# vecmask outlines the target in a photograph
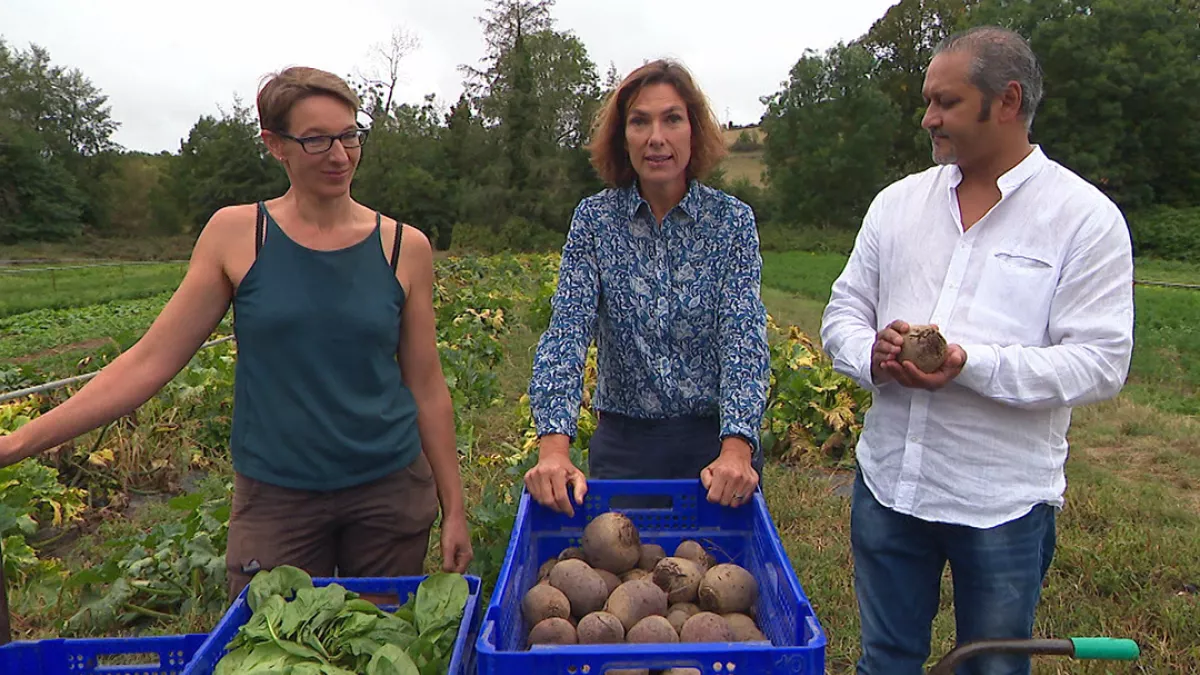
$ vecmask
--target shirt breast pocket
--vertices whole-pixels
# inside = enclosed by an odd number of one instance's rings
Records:
[[[1058,280],[1059,272],[1051,257],[1040,253],[1009,251],[998,251],[989,256],[984,263],[978,287],[972,301],[969,313],[972,323],[978,323],[982,333],[992,336],[998,345],[1044,346],[1049,322],[1049,312]]]

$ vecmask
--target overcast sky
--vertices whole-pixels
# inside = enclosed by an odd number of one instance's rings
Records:
[[[54,63],[79,69],[109,97],[112,117],[121,124],[113,139],[130,150],[175,152],[199,116],[227,109],[236,95],[251,105],[262,76],[289,65],[310,65],[344,75],[370,66],[371,45],[387,40],[396,26],[416,34],[422,44],[404,63],[400,100],[419,103],[426,93],[435,93],[442,104],[454,103],[462,89],[459,64],[477,65],[485,50],[478,18],[488,4],[483,0],[209,0],[205,2],[160,0],[0,0],[0,36],[12,47],[27,49],[31,42],[47,48]],[[758,97],[776,92],[805,48],[820,50],[861,35],[897,0],[559,0],[553,10],[557,29],[571,31],[583,41],[602,78],[612,62],[622,76],[648,59],[665,56],[681,59],[698,79],[722,121],[755,123],[764,111]]]

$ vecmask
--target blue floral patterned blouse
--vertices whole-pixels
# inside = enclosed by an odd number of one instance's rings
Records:
[[[769,381],[769,351],[766,333],[766,311],[760,297],[761,259],[754,212],[740,200],[693,180],[683,200],[665,216],[661,228],[636,187],[609,189],[584,199],[577,207],[563,251],[551,322],[538,344],[529,391],[532,412],[539,435],[559,433],[574,437],[581,403],[583,370],[588,346],[595,337],[598,350],[598,384],[592,401],[595,409],[641,418],[662,418],[689,415],[720,415],[721,436],[742,435],[757,448]]]

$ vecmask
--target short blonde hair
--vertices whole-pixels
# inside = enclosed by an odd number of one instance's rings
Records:
[[[712,112],[707,100],[686,68],[677,62],[665,59],[659,59],[646,64],[631,72],[608,98],[597,115],[588,149],[591,154],[591,162],[606,183],[616,187],[627,187],[633,184],[636,177],[625,143],[625,124],[630,104],[644,87],[660,83],[670,84],[686,104],[691,128],[691,156],[687,169],[687,179],[704,178],[714,169],[727,152],[719,123]]]
[[[357,113],[361,105],[360,99],[344,79],[332,73],[314,68],[296,66],[268,76],[258,92],[257,103],[260,127],[265,130],[277,132],[286,132],[290,112],[297,103],[311,96],[324,95],[333,97],[343,102]]]

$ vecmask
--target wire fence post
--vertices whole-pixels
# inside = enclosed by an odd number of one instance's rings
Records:
[[[9,606],[8,601],[8,594],[7,583],[4,572],[2,542],[0,542],[0,645],[8,644],[11,640],[11,623]]]

